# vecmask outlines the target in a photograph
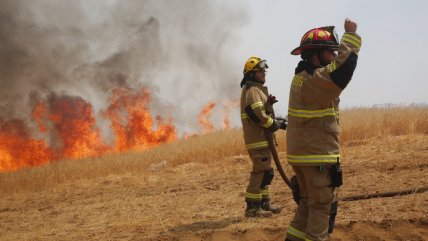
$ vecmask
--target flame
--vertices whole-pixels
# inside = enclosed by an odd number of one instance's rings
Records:
[[[93,113],[92,107],[90,104],[79,97],[66,97],[52,98],[50,101],[50,114],[49,119],[53,124],[59,136],[63,142],[63,146],[60,155],[67,158],[79,158],[89,156],[97,156],[103,154],[108,150],[108,146],[102,140],[99,129],[95,126],[96,122]]]
[[[114,134],[114,141],[110,146],[103,138],[100,130],[97,126],[93,106],[88,102],[80,97],[64,95],[60,96],[52,94],[44,99],[39,100],[35,104],[31,113],[32,119],[38,128],[32,130],[21,120],[13,120],[5,121],[0,115],[0,172],[17,170],[24,167],[30,167],[64,159],[77,159],[87,157],[99,156],[108,153],[132,150],[143,150],[154,147],[160,144],[172,142],[177,139],[177,131],[172,118],[164,119],[159,116],[152,116],[150,110],[152,98],[150,92],[146,87],[136,90],[121,87],[114,89],[111,93],[108,107],[101,112],[101,117],[109,121],[112,134]],[[212,101],[203,107],[198,116],[198,120],[203,133],[183,134],[183,139],[211,132],[216,129],[210,120],[217,102]],[[238,101],[225,101],[223,105],[223,129],[230,128],[229,110],[238,105]],[[39,137],[34,139],[33,135]]]
[[[167,143],[176,140],[177,136],[175,127],[171,124],[172,120],[166,121],[158,116],[155,119],[157,130],[153,131],[154,125],[154,121],[150,114],[149,107],[151,100],[150,92],[147,88],[142,88],[138,91],[134,91],[126,88],[119,88],[114,90],[111,99],[111,103],[105,113],[111,121],[111,127],[116,136],[116,140],[114,148],[115,151],[119,151],[135,149],[141,150],[150,147],[156,146],[162,143]]]
[[[203,107],[198,116],[198,121],[200,126],[202,130],[202,134],[205,134],[211,132],[215,130],[214,124],[209,120],[211,117],[213,113],[214,109],[217,105],[215,101],[210,101],[207,105],[203,106]],[[223,109],[222,108],[223,120],[223,124],[222,128],[225,130],[231,128],[230,115],[230,110],[233,108],[239,107],[239,101],[237,100],[231,100],[227,101],[223,101],[222,105]],[[183,135],[183,139],[186,139],[190,137],[196,136],[199,134],[192,134],[184,133]]]
[[[237,100],[231,100],[229,101],[224,101],[223,104],[223,111],[222,109],[223,117],[223,129],[227,129],[231,128],[230,117],[230,110],[233,108],[239,107],[239,101]]]
[[[46,145],[44,141],[32,139],[30,136],[29,130],[25,127],[24,122],[20,120],[12,120],[6,122],[0,119],[0,171],[12,171],[23,167],[39,165],[48,162],[54,158],[54,154]]]
[[[32,114],[33,119],[37,122],[39,129],[39,131],[44,133],[48,131],[48,130],[43,121],[42,120],[43,118],[46,114],[46,106],[44,102],[38,102],[33,109]]]
[[[58,139],[62,145],[57,151],[57,155],[62,158],[69,158],[74,159],[91,156],[98,156],[108,151],[108,147],[101,138],[100,132],[96,125],[96,121],[93,115],[93,110],[92,105],[79,97],[61,96],[51,95],[45,102],[41,102],[37,104],[33,111],[33,117],[38,123],[40,131],[45,133],[49,122],[51,128],[50,132],[53,139]]]
[[[76,159],[86,157],[99,156],[109,152],[133,150],[141,150],[173,141],[177,139],[176,129],[171,120],[165,120],[159,116],[152,118],[148,108],[151,101],[150,92],[144,88],[137,91],[124,88],[119,88],[112,91],[109,107],[103,113],[111,122],[111,127],[115,137],[115,146],[108,146],[102,137],[99,129],[96,125],[96,120],[93,113],[93,108],[91,104],[80,97],[51,95],[47,98],[36,103],[32,111],[32,117],[38,126],[38,130],[48,141],[40,139],[32,139],[30,130],[25,126],[24,122],[19,120],[5,121],[0,118],[0,171],[13,171],[23,167],[38,165],[62,159]]]
[[[214,130],[214,125],[208,120],[211,116],[214,108],[216,105],[217,104],[213,101],[212,101],[202,108],[202,109],[198,116],[198,121],[202,129],[202,132],[203,134],[211,132]]]

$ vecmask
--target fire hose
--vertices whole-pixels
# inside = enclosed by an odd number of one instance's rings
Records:
[[[291,183],[287,176],[286,175],[284,169],[283,169],[276,149],[272,132],[268,130],[265,130],[264,133],[268,142],[269,148],[270,150],[276,166],[277,166],[277,169],[286,185],[292,190]]]
[[[339,201],[353,201],[369,199],[387,197],[401,196],[419,193],[422,193],[428,191],[428,186],[423,186],[425,187],[420,187],[416,188],[396,191],[377,193],[358,195],[347,196],[339,198]],[[270,130],[265,130],[264,132],[269,145],[269,147],[277,169],[286,185],[292,190],[290,179],[287,176],[281,164],[276,148],[274,141],[273,134]]]
[[[419,193],[422,193],[428,191],[428,186],[424,186],[426,187],[420,187],[412,189],[408,189],[404,190],[387,192],[377,193],[367,194],[363,195],[359,195],[347,196],[339,198],[339,201],[355,201],[360,200],[377,198],[388,197],[401,196]]]

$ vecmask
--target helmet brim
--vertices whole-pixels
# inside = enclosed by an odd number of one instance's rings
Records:
[[[294,55],[300,55],[303,51],[311,49],[321,49],[319,48],[331,49],[336,50],[340,47],[337,45],[319,44],[308,44],[310,45],[300,46],[291,51],[291,54]]]

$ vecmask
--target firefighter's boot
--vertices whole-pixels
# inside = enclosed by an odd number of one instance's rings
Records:
[[[277,214],[281,212],[282,210],[282,208],[276,205],[271,204],[270,198],[263,198],[261,202],[261,208],[266,211],[269,211],[275,214]]]
[[[259,201],[254,201],[246,200],[247,206],[246,210],[245,211],[245,217],[268,217],[272,216],[272,213],[269,211],[263,210],[261,207],[261,202]]]

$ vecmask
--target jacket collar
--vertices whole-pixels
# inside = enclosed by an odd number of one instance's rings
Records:
[[[321,67],[314,65],[311,63],[307,61],[303,60],[298,63],[298,65],[295,70],[295,74],[297,74],[303,71],[305,71],[311,75],[313,75],[316,69]]]
[[[251,80],[247,80],[245,84],[246,88],[248,88],[254,86],[261,87],[265,87],[264,84],[264,83],[259,82]]]

